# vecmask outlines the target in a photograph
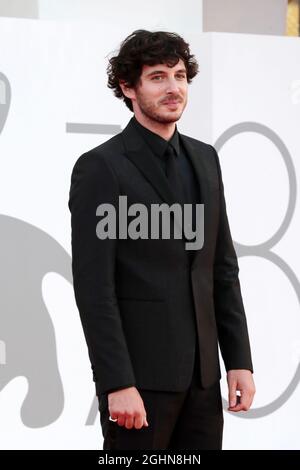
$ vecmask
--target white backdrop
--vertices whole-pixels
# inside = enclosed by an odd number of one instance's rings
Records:
[[[79,155],[109,138],[112,132],[125,126],[132,115],[106,86],[107,56],[130,31],[98,23],[0,19],[0,199],[1,257],[0,280],[1,289],[0,346],[0,448],[102,449],[102,438],[88,356],[71,283],[70,213],[67,207],[71,170]],[[178,127],[184,133],[216,145],[220,154],[232,232],[240,257],[241,279],[252,344],[257,392],[253,410],[246,415],[232,415],[225,412],[224,449],[276,449],[300,448],[300,439],[298,430],[300,333],[299,298],[300,257],[296,241],[299,237],[299,205],[296,195],[296,178],[300,171],[299,152],[300,82],[299,43],[298,39],[230,34],[198,34],[177,30],[188,40],[200,63],[200,73],[191,86],[189,104]],[[223,395],[226,399],[225,377],[222,378]],[[96,133],[90,133],[90,124],[96,125]]]
[[[300,390],[298,382],[300,378],[300,318],[299,311],[300,289],[300,253],[298,247],[300,220],[297,181],[300,171],[299,149],[300,105],[300,46],[299,39],[264,36],[249,36],[237,34],[213,34],[211,52],[212,62],[212,142],[219,148],[226,192],[228,210],[233,235],[240,257],[241,281],[252,341],[253,357],[257,390],[253,411],[244,416],[226,414],[226,428],[223,445],[227,448],[274,449],[300,449],[299,418]]]

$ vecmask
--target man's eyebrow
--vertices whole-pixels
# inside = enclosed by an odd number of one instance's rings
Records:
[[[153,76],[153,75],[166,73],[166,71],[164,70],[156,70],[151,72],[145,75],[148,77]],[[177,72],[175,73],[183,73],[187,74],[186,69],[180,69],[175,71]]]

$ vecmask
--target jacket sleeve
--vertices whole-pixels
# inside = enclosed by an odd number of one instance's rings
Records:
[[[226,370],[237,369],[247,369],[253,371],[247,324],[243,303],[239,279],[239,271],[238,262],[231,235],[228,221],[220,163],[216,150],[213,148],[218,171],[220,190],[220,204],[219,223],[214,264],[214,302],[219,344]]]
[[[83,328],[96,387],[97,395],[112,389],[123,388],[130,384],[135,385],[135,378],[123,330],[115,289],[115,272],[117,239],[108,238],[100,240],[96,233],[96,226],[100,219],[96,214],[96,209],[100,203],[110,203],[116,210],[116,220],[118,220],[118,200],[119,192],[118,181],[109,164],[100,154],[94,151],[90,151],[80,156],[74,166],[71,177],[71,182],[68,205],[71,213],[71,233],[73,282],[75,297]]]

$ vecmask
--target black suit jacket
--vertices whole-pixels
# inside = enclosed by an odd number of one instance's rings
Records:
[[[204,247],[195,253],[191,261],[183,239],[112,239],[100,240],[96,235],[96,226],[100,219],[96,214],[97,205],[110,202],[118,211],[119,195],[126,195],[128,204],[142,203],[150,209],[150,204],[175,203],[176,199],[166,177],[131,121],[120,134],[79,157],[72,171],[69,202],[72,232],[72,266],[75,296],[84,331],[98,395],[113,389],[134,385],[138,388],[166,391],[185,391],[189,386],[194,366],[195,352],[199,355],[201,379],[204,388],[208,387],[220,378],[218,343],[227,369],[252,369],[252,365],[246,321],[238,277],[238,264],[228,224],[220,166],[216,151],[212,146],[181,134],[181,139],[195,172],[199,185],[199,203],[204,203]]]

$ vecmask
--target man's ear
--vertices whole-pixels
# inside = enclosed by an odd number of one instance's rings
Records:
[[[123,93],[127,98],[131,99],[135,98],[135,92],[133,88],[127,86],[125,80],[119,80],[119,84],[121,88]]]

